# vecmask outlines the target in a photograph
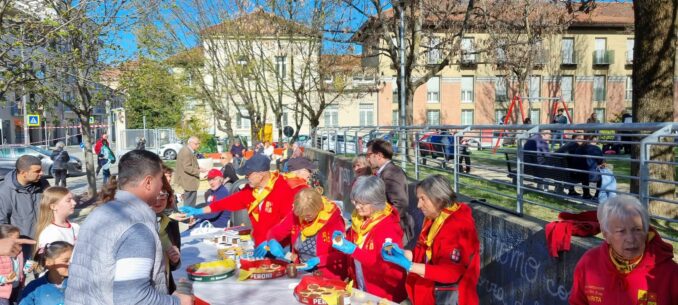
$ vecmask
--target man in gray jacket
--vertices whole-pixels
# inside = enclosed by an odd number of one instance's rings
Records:
[[[35,233],[38,213],[42,192],[50,185],[43,176],[42,166],[39,158],[29,155],[25,155],[16,160],[15,169],[7,174],[4,180],[0,185],[0,224],[9,224],[19,227],[21,235],[36,238]]]
[[[162,188],[163,172],[161,166],[161,161],[157,155],[149,151],[133,150],[124,155],[120,160],[118,178],[119,189],[113,200],[95,209],[82,224],[69,269],[69,280],[65,295],[66,305],[111,305],[115,304],[138,305],[184,305],[193,304],[192,296],[177,291],[171,296],[167,294],[167,271],[157,227],[156,215],[150,207],[157,199]]]

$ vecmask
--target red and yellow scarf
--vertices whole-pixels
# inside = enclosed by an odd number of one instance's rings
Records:
[[[305,221],[299,216],[301,233],[300,236],[302,241],[304,241],[308,238],[316,235],[320,229],[322,229],[327,223],[337,208],[335,204],[323,196],[322,198],[323,202],[323,208],[318,214],[314,221],[310,222],[310,223]]]
[[[265,187],[261,189],[255,188],[252,192],[254,199],[250,204],[248,209],[248,213],[251,214],[255,221],[259,221],[259,206],[262,202],[271,192],[276,182],[279,177],[279,171],[272,171],[270,175],[269,181]]]
[[[426,253],[427,261],[430,261],[432,256],[432,245],[435,238],[440,231],[447,218],[460,208],[459,203],[455,203],[451,206],[443,209],[439,215],[433,220],[427,218],[424,222],[422,232],[419,237],[419,243],[426,245]]]
[[[355,209],[352,214],[352,230],[357,234],[355,244],[362,248],[362,245],[365,240],[366,235],[379,223],[387,217],[392,214],[393,210],[392,205],[386,202],[385,207],[382,211],[377,212],[366,218],[359,215]]]

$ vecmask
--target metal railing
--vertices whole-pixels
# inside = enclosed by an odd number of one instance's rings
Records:
[[[539,208],[573,212],[590,209],[598,204],[594,195],[610,190],[598,182],[605,176],[614,178],[618,184],[614,194],[628,194],[636,197],[649,208],[652,219],[665,222],[673,234],[667,238],[676,240],[675,228],[678,223],[678,207],[676,173],[678,150],[678,123],[636,123],[628,124],[528,125],[474,125],[359,127],[318,128],[311,142],[321,149],[350,157],[367,151],[366,145],[369,140],[379,138],[392,142],[394,149],[394,161],[402,167],[410,177],[418,180],[435,173],[448,175],[456,191],[480,203],[520,215],[529,209],[537,212]],[[665,161],[657,157],[656,149],[663,148],[675,154],[673,160]],[[669,168],[675,172],[663,174],[669,179],[661,178],[655,173]],[[399,151],[399,139],[406,139],[407,151]],[[612,173],[598,171],[600,163]],[[665,192],[660,196],[650,190],[660,189]],[[634,166],[641,169],[632,175]]]

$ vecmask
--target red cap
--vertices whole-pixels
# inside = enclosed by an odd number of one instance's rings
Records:
[[[208,172],[207,177],[207,179],[210,180],[216,177],[223,177],[223,176],[222,172],[218,169],[212,169]]]

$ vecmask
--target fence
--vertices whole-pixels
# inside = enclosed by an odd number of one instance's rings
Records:
[[[431,174],[438,173],[449,175],[456,192],[474,198],[477,202],[519,215],[527,213],[548,219],[554,216],[550,210],[574,212],[591,209],[597,205],[596,194],[600,197],[607,195],[611,185],[601,185],[613,177],[617,182],[614,193],[635,196],[648,207],[656,225],[663,224],[669,232],[667,238],[677,241],[678,205],[676,198],[676,155],[678,123],[637,123],[631,124],[529,125],[498,125],[379,127],[318,128],[312,143],[319,148],[348,156],[367,152],[366,143],[372,139],[380,138],[392,143],[394,147],[394,161],[400,164],[411,178],[419,179]],[[664,154],[673,152],[674,160],[663,160],[657,150],[663,149]],[[637,175],[632,173],[633,167],[638,167]],[[611,171],[600,171],[601,166]]]
[[[122,150],[131,150],[136,148],[139,141],[142,137],[146,139],[146,150],[156,151],[163,145],[171,143],[175,143],[178,141],[174,129],[127,129],[122,132],[122,136],[121,138],[123,141],[120,146]]]

